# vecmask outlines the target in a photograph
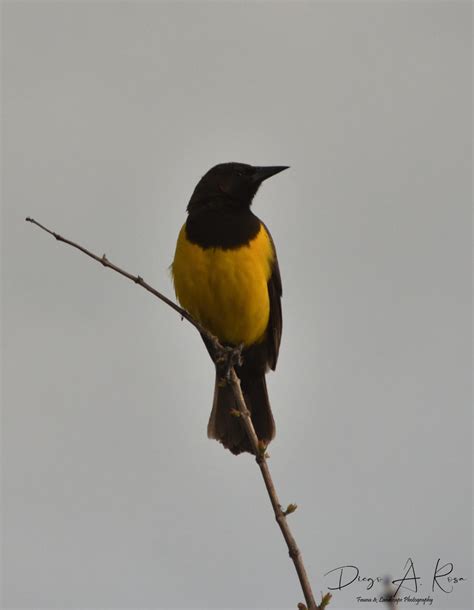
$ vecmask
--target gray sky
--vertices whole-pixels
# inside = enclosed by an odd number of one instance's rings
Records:
[[[296,502],[300,508],[290,519],[317,596],[337,581],[331,569],[350,564],[360,567],[360,576],[401,578],[409,556],[421,581],[416,597],[432,596],[434,608],[471,608],[471,453],[470,354],[471,8],[470,2],[196,3],[11,2],[3,5],[3,507],[3,607],[8,608],[294,608],[303,597],[257,470],[249,456],[235,457],[205,437],[213,390],[213,369],[196,332],[144,291],[23,222],[27,214],[142,276],[169,295],[173,294],[168,268],[188,200],[197,180],[210,166],[223,161],[291,165],[292,169],[263,185],[253,209],[267,223],[276,242],[284,284],[284,332],[278,368],[267,380],[278,431],[269,460],[283,503]],[[356,599],[380,594],[358,581],[335,594],[331,608],[375,608]],[[448,594],[430,588],[437,559],[455,564],[453,575],[470,578]]]

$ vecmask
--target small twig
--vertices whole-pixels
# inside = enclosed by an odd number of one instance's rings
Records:
[[[282,509],[270,472],[267,461],[266,447],[258,438],[253,425],[250,412],[247,408],[241,389],[240,381],[233,367],[234,361],[230,361],[230,366],[226,375],[235,397],[238,409],[233,414],[240,417],[253,448],[274,512],[275,518],[280,528],[288,548],[289,554],[294,563],[307,606],[298,603],[298,608],[307,608],[307,610],[323,610],[329,602],[331,595],[327,593],[323,596],[320,606],[316,604],[299,549],[289,527],[286,516],[296,510],[296,504],[289,504],[286,510]],[[198,331],[212,342],[215,348],[216,360],[226,355],[229,349],[221,345],[216,337],[214,336],[187,312],[143,280],[141,276],[131,274],[109,261],[105,254],[101,257],[72,241],[47,228],[28,216],[25,221],[32,223],[51,235],[57,240],[77,249],[104,266],[113,270],[137,284],[164,302],[195,327]]]
[[[288,548],[289,555],[293,561],[307,605],[308,610],[318,610],[312,591],[300,551],[292,534],[287,521],[285,511],[283,511],[270,473],[265,453],[265,448],[258,439],[252,422],[250,413],[247,409],[241,388],[240,381],[233,368],[230,372],[230,377],[231,385],[238,408],[241,414],[241,418],[255,454],[274,512],[275,518],[279,526]]]
[[[105,267],[113,270],[139,285],[165,303],[173,309],[183,318],[189,322],[202,334],[212,341],[216,346],[220,346],[217,338],[213,335],[196,320],[185,310],[172,301],[143,280],[141,276],[132,274],[126,271],[109,261],[105,254],[99,256],[80,245],[72,241],[49,229],[30,217],[26,217],[24,221],[32,223],[51,235],[57,240],[73,247],[79,250],[91,258],[102,264]]]

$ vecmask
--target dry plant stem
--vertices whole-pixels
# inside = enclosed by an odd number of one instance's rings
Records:
[[[265,455],[265,449],[261,445],[257,436],[241,390],[240,381],[233,368],[231,368],[229,381],[236,399],[239,411],[242,416],[242,422],[249,437],[274,511],[275,517],[288,547],[289,554],[294,563],[304,595],[308,610],[320,610],[326,606],[330,598],[327,593],[320,606],[316,604],[304,565],[302,557],[288,524],[285,513],[282,509],[273,482]],[[113,270],[137,284],[164,302],[190,323],[202,334],[211,340],[219,352],[225,351],[216,338],[203,327],[187,312],[147,283],[138,275],[131,274],[110,262],[105,255],[101,257],[88,250],[82,246],[65,238],[31,218],[27,217],[26,221],[32,223],[51,235],[57,240],[79,250],[104,266]],[[298,607],[304,607],[302,603]]]
[[[137,284],[161,300],[177,312],[183,318],[190,322],[197,330],[208,338],[214,343],[218,345],[217,339],[195,320],[188,312],[177,305],[146,282],[138,275],[133,275],[117,266],[109,261],[105,254],[101,257],[88,250],[82,246],[72,241],[49,229],[32,218],[28,217],[25,220],[37,226],[54,237],[57,240],[73,247],[79,250],[91,258],[102,264],[103,266],[113,270]]]
[[[286,516],[281,506],[269,469],[265,454],[265,449],[260,445],[248,410],[243,396],[239,379],[233,368],[230,372],[230,382],[238,408],[242,416],[241,418],[247,434],[250,440],[256,456],[256,460],[261,472],[274,512],[276,520],[288,547],[289,555],[293,561],[304,595],[308,610],[317,610],[318,607],[315,601],[300,551],[292,534],[288,524]]]

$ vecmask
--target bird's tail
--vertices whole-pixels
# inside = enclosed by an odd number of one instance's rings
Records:
[[[208,425],[208,437],[218,440],[235,455],[245,452],[254,453],[250,442],[240,417],[233,415],[232,410],[238,408],[230,386],[222,382],[216,377],[213,405]],[[275,437],[275,425],[268,397],[265,378],[263,374],[254,376],[241,374],[241,387],[246,404],[251,413],[252,422],[259,440],[267,444]]]

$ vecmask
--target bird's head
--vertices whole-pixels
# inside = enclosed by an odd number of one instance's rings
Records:
[[[194,191],[187,208],[189,212],[201,209],[223,205],[233,207],[249,207],[262,182],[268,178],[288,168],[288,166],[253,166],[241,163],[231,162],[217,165],[212,168],[201,178]]]

